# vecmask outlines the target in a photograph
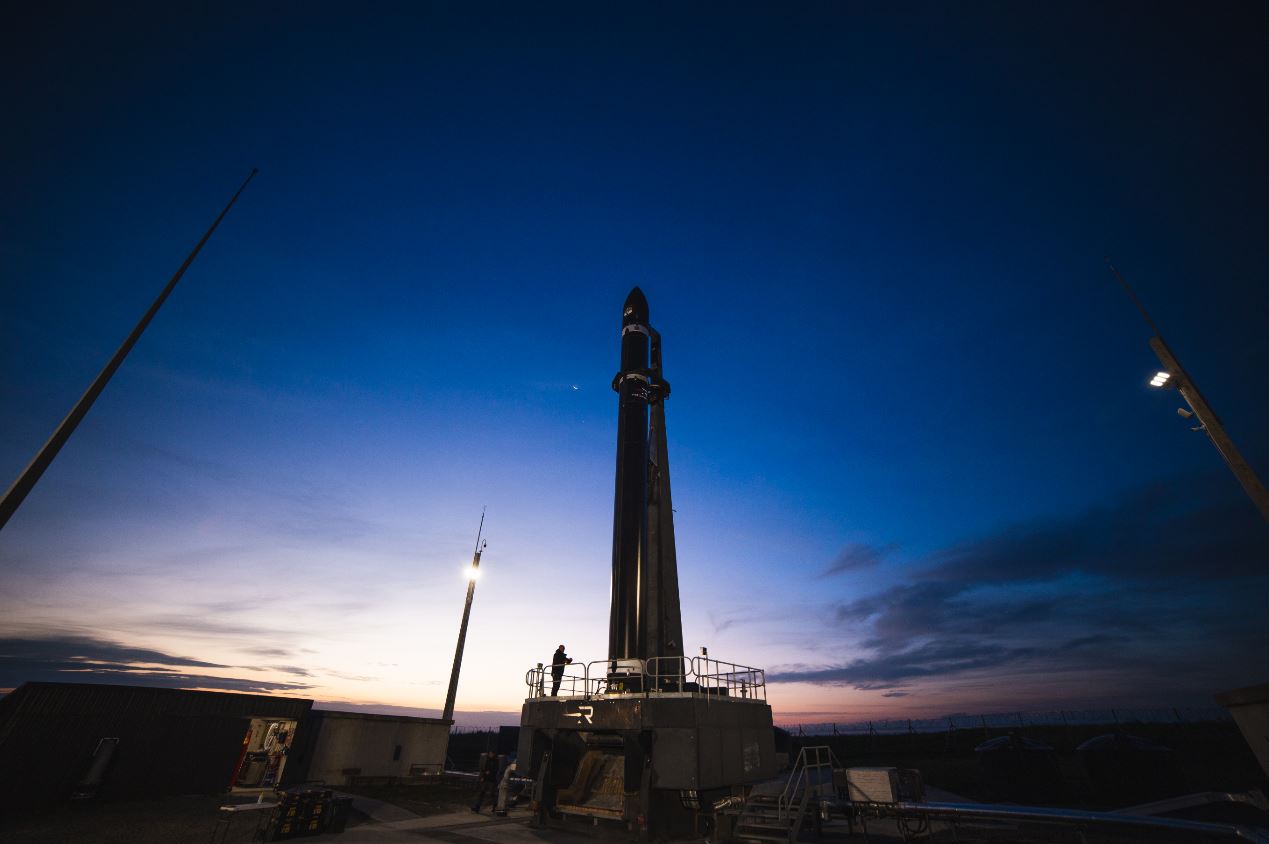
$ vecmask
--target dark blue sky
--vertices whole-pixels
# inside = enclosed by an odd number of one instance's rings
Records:
[[[728,658],[765,664],[788,685],[771,695],[778,712],[828,714],[1128,702],[1203,703],[1224,686],[1264,681],[1269,632],[1255,614],[1266,589],[1269,535],[1210,445],[1175,416],[1176,396],[1150,391],[1149,332],[1104,267],[1108,254],[1128,276],[1252,463],[1269,471],[1269,224],[1269,14],[1261,4],[929,5],[584,6],[275,4],[224,8],[45,6],[6,28],[0,244],[0,470],[15,477],[252,165],[262,170],[68,447],[0,539],[6,633],[44,663],[51,639],[146,650],[277,682],[251,652],[274,649],[311,692],[345,700],[436,706],[462,587],[448,576],[467,554],[480,505],[491,505],[490,574],[478,603],[471,706],[515,708],[517,676],[563,639],[584,658],[603,657],[619,308],[630,285],[642,285],[665,343],[686,631]],[[406,626],[436,655],[375,672],[350,668]],[[280,612],[277,590],[314,609],[311,618]],[[524,654],[498,631],[519,618]]]

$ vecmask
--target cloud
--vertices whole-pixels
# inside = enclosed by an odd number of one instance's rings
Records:
[[[707,616],[715,634],[720,633],[739,624],[743,624],[752,618],[752,608],[747,607],[731,608],[725,612],[717,613],[709,610]]]
[[[255,679],[242,679],[187,671],[191,668],[229,669],[233,667],[131,646],[87,636],[63,636],[57,637],[0,639],[0,689],[12,689],[25,682],[65,682],[116,683],[153,687],[214,689],[255,693],[298,692],[312,687],[301,683]]]
[[[353,682],[371,682],[379,678],[372,676],[347,674],[331,670],[324,673],[342,680]]]
[[[1062,645],[1062,649],[1073,650],[1097,646],[1126,644],[1131,641],[1130,637],[1119,635],[1097,634],[1074,638]]]
[[[305,677],[312,676],[310,672],[306,669],[294,666],[271,666],[268,670]]]
[[[241,649],[243,652],[257,656],[282,658],[290,656],[291,652],[286,649],[271,647],[250,647]]]
[[[880,546],[863,543],[851,543],[843,548],[824,572],[822,576],[829,576],[872,567],[880,563],[882,559],[894,550],[896,546],[892,545]]]
[[[64,636],[57,638],[12,638],[0,639],[0,664],[8,664],[12,661],[43,661],[72,663],[81,667],[94,664],[115,665],[143,663],[161,665],[176,665],[209,668],[226,668],[230,666],[166,654],[158,651],[127,646],[86,636]]]
[[[1009,648],[1002,645],[959,641],[953,642],[931,641],[901,653],[857,659],[844,666],[817,668],[785,669],[777,668],[767,671],[768,682],[806,682],[827,685],[844,685],[866,690],[890,689],[920,678],[1000,666],[1032,655],[1034,651],[1027,648]]]
[[[1269,648],[1269,632],[1258,621],[1269,590],[1269,533],[1228,477],[1212,472],[1180,477],[1131,491],[1099,507],[1061,517],[1011,525],[936,552],[917,564],[901,584],[836,604],[830,616],[840,629],[854,635],[857,651],[851,658],[820,666],[788,666],[768,671],[768,680],[879,690],[979,677],[1014,692],[1014,681],[1112,693],[1129,689],[1141,696],[1187,692],[1196,700],[1225,685],[1243,685],[1254,680],[1239,666],[1254,665]],[[850,546],[830,571],[873,564],[878,554],[869,546]]]

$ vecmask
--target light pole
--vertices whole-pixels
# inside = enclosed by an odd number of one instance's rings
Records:
[[[1269,523],[1269,493],[1252,468],[1243,457],[1229,436],[1220,420],[1203,397],[1194,383],[1161,337],[1156,335],[1150,339],[1150,344],[1164,369],[1153,378],[1150,385],[1157,387],[1173,387],[1178,391],[1200,423],[1196,430],[1204,431],[1261,514],[1265,521]],[[1181,416],[1188,418],[1187,414],[1182,411]]]
[[[1269,523],[1269,493],[1252,468],[1241,455],[1220,420],[1201,394],[1195,384],[1161,336],[1159,330],[1126,281],[1111,263],[1111,270],[1154,332],[1149,342],[1151,347],[1163,368],[1150,381],[1150,386],[1176,388],[1191,410],[1187,413],[1183,408],[1178,411],[1183,417],[1197,416],[1200,425],[1194,429],[1205,432],[1265,521]]]
[[[443,712],[442,719],[452,723],[456,694],[464,648],[476,582],[479,577],[479,569],[482,552],[487,543],[482,543],[481,537],[485,513],[483,509],[471,568],[466,573],[468,583],[464,608],[448,690]]]

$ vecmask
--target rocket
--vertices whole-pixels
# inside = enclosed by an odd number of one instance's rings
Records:
[[[545,825],[559,815],[619,821],[648,840],[699,837],[700,812],[722,797],[744,794],[748,785],[774,777],[777,769],[771,711],[766,699],[763,670],[684,654],[664,404],[671,392],[662,370],[661,336],[650,324],[647,298],[635,287],[624,301],[620,335],[620,368],[612,382],[619,397],[613,531],[611,610],[608,659],[582,664],[579,679],[562,695],[544,692],[546,670],[541,663],[524,676],[530,691],[522,709],[518,749],[520,770],[535,777],[532,801],[536,825]]]
[[[609,660],[655,660],[646,668],[650,674],[672,675],[682,673],[683,646],[664,406],[671,387],[662,377],[661,335],[650,325],[647,299],[636,286],[623,304],[620,368],[612,384],[619,397],[614,508]]]

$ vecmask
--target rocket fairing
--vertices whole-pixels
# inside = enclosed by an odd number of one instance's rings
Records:
[[[629,294],[623,306],[620,369],[612,384],[619,397],[615,490],[609,660],[683,657],[682,635],[663,402],[671,390],[662,377],[660,335],[650,326],[647,300],[637,286]],[[649,666],[649,673],[680,673],[682,664]]]

